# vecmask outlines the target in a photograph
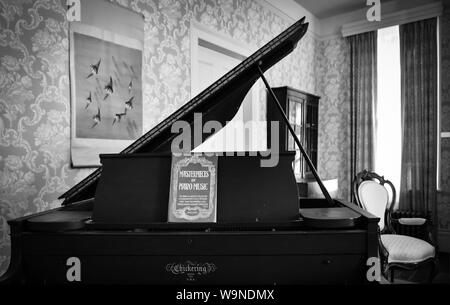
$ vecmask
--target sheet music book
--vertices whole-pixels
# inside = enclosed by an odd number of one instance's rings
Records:
[[[217,156],[208,156],[201,154],[191,154],[193,155],[172,156],[170,192],[168,210],[168,222],[216,222],[217,188]]]

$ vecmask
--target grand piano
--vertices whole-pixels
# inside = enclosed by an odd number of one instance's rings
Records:
[[[222,77],[120,153],[111,155],[101,155],[102,166],[59,198],[64,199],[61,207],[9,221],[12,247],[10,267],[1,279],[1,283],[76,284],[210,284],[231,285],[250,284],[254,285],[299,284],[355,284],[366,283],[367,259],[378,255],[377,224],[379,219],[350,203],[330,198],[322,183],[325,199],[299,198],[296,182],[292,168],[295,152],[280,153],[278,166],[264,168],[259,165],[263,155],[246,153],[218,156],[217,189],[217,221],[208,223],[172,223],[167,221],[171,164],[171,142],[178,134],[171,131],[171,125],[181,120],[194,124],[194,113],[201,113],[204,120],[216,120],[224,125],[234,117],[251,86],[262,77],[271,95],[272,93],[263,73],[290,53],[307,31],[308,24],[302,18]],[[321,181],[314,168],[316,178]],[[204,135],[203,141],[211,135]]]

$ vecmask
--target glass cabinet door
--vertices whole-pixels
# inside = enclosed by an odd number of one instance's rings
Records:
[[[304,109],[304,100],[300,99],[295,99],[289,98],[288,103],[288,113],[289,120],[297,136],[303,144],[304,134]],[[303,158],[298,147],[297,146],[292,135],[289,132],[287,135],[287,144],[288,150],[296,151],[296,154],[293,166],[295,176],[298,178],[303,178],[302,176],[304,164]]]
[[[318,108],[316,104],[306,103],[306,111],[305,134],[305,139],[308,144],[305,149],[310,157],[313,164],[317,167],[317,160],[318,154],[317,150],[318,142],[317,144],[318,134]],[[305,171],[305,176],[312,175],[310,168],[306,164]]]
[[[273,88],[274,92],[278,99],[295,133],[315,167],[317,167],[318,157],[318,109],[320,97],[292,88],[284,86],[282,87]],[[278,133],[279,137],[279,144],[280,152],[293,151],[297,152],[293,164],[294,173],[298,181],[311,178],[312,173],[299,149],[296,144],[288,128],[284,123],[278,109],[273,101],[269,101],[271,99],[269,96],[267,107],[267,122],[276,121],[280,122]],[[267,135],[267,143],[271,143],[272,132],[268,132]],[[268,131],[270,127],[268,123]]]

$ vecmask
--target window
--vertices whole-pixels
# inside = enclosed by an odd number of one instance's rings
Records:
[[[375,171],[382,174],[393,183],[397,192],[397,204],[399,197],[401,174],[401,82],[399,25],[378,30],[377,49],[377,111],[376,115],[377,121],[375,163]],[[437,189],[440,189],[440,103],[440,96],[438,93],[438,106],[437,111],[438,115],[437,128],[438,132],[437,139]],[[439,52],[440,46],[439,27],[437,32],[438,50],[438,92],[440,92],[440,56]]]
[[[378,30],[377,69],[377,110],[376,114],[377,122],[375,162],[375,171],[383,175],[393,183],[398,195],[400,188],[401,164],[401,97],[400,52],[399,27],[394,26]]]

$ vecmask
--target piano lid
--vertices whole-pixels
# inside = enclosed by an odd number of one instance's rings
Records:
[[[222,77],[176,111],[126,148],[120,153],[124,154],[135,153],[166,152],[170,151],[171,141],[179,134],[171,132],[172,124],[178,121],[185,121],[192,125],[194,121],[194,113],[202,113],[203,121],[215,120],[220,122],[223,126],[235,116],[245,96],[259,77],[258,64],[263,73],[294,50],[298,42],[307,31],[308,23],[304,23],[305,16],[291,26],[254,53]],[[65,199],[63,205],[94,197],[97,182],[103,169],[99,168],[90,175],[59,197],[59,199]]]

